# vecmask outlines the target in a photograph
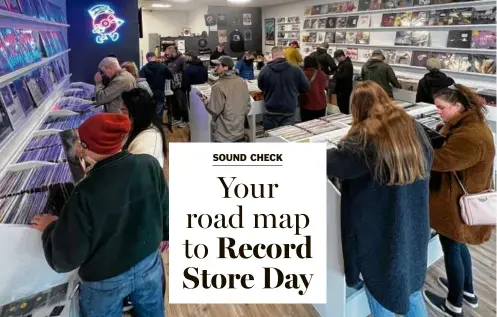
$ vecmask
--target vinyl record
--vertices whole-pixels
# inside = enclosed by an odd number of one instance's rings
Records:
[[[203,38],[198,41],[198,45],[200,48],[204,48],[207,47],[208,43],[209,42],[205,39]]]

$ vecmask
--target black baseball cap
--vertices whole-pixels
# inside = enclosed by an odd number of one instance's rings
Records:
[[[219,59],[211,61],[215,64],[218,65],[219,65],[228,66],[226,67],[232,68],[234,67],[234,63],[232,58],[228,56],[221,56]]]
[[[154,57],[156,57],[154,52],[149,52],[146,54],[146,58],[148,59]]]
[[[343,50],[336,50],[334,53],[334,58],[338,58],[342,56],[345,56],[345,54]]]

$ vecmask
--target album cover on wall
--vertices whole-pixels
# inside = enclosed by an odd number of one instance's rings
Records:
[[[396,2],[398,8],[402,8],[411,7],[414,5],[414,0],[396,0],[397,4]]]
[[[447,66],[447,69],[455,71],[465,72],[466,71],[470,71],[471,69],[471,65],[468,54],[454,54],[450,59]]]
[[[32,0],[18,0],[19,5],[21,12],[25,15],[31,16],[37,18],[38,16],[36,8],[32,2],[30,1]]]
[[[408,65],[412,64],[411,63],[412,56],[412,52],[408,51],[395,51],[395,64]]]
[[[5,0],[0,0],[0,10],[8,11],[8,8],[6,4]]]
[[[447,47],[456,48],[470,48],[471,46],[472,31],[468,30],[461,31],[459,30],[450,30],[448,35],[447,46]]]
[[[350,28],[356,28],[358,24],[358,22],[359,16],[349,16],[347,19],[347,27]]]
[[[20,102],[18,96],[13,94],[11,90],[9,85],[6,85],[0,88],[0,96],[3,104],[6,109],[9,116],[10,122],[15,130],[22,124],[24,117],[25,119],[25,114]]]
[[[332,17],[328,17],[326,21],[326,28],[335,28],[336,26],[336,18]]]
[[[244,40],[247,41],[252,41],[252,31],[251,29],[247,29],[245,30],[244,31]]]
[[[309,19],[308,19],[304,20],[303,30],[304,29],[311,29],[312,25],[311,24],[311,20]]]
[[[206,14],[204,15],[205,25],[208,26],[213,26],[217,24],[216,17],[214,14]]]
[[[370,0],[359,0],[358,7],[358,11],[365,11],[369,10],[370,6]]]
[[[17,13],[21,13],[21,10],[17,1],[18,0],[5,0],[6,3],[9,11],[12,12]]]
[[[358,61],[366,62],[367,61],[371,58],[372,50],[368,49],[359,48],[358,51]]]
[[[326,34],[327,33],[323,31],[321,32],[317,32],[317,43],[323,43],[325,39]]]
[[[429,12],[425,11],[419,11],[417,12],[413,12],[411,22],[411,26],[424,26],[428,25],[429,16]]]
[[[411,25],[412,16],[412,12],[403,12],[397,14],[395,20],[395,26],[398,27],[410,27]]]
[[[335,32],[335,43],[342,44],[344,44],[346,41],[346,32],[337,32],[339,31]]]
[[[317,43],[317,39],[318,37],[317,33],[319,32],[310,32],[309,35],[309,42],[312,43]]]
[[[33,4],[37,11],[39,19],[48,20],[47,8],[46,8],[43,0],[31,0]]]
[[[358,49],[356,48],[347,48],[346,52],[346,56],[347,56],[353,61],[357,61],[358,59]]]
[[[471,24],[495,24],[496,22],[496,6],[491,9],[481,10],[477,10],[473,11],[473,14],[471,20]]]
[[[338,19],[337,17],[336,28],[346,28],[347,24],[347,18],[345,17],[339,17]]]
[[[307,16],[312,15],[312,8],[314,7],[310,6],[306,6],[304,10],[304,15]]]
[[[326,32],[325,37],[325,38],[324,42],[331,43],[335,43],[335,32]]]
[[[411,35],[411,45],[414,46],[420,46],[425,47],[429,46],[429,40],[430,32],[428,31],[413,31]]]
[[[324,5],[321,5],[320,11],[321,13],[319,14],[327,14],[329,10],[329,5],[327,4],[323,4]]]
[[[319,19],[312,19],[311,22],[311,29],[319,29]]]
[[[472,39],[471,48],[484,49],[496,49],[496,32],[492,31],[474,30],[472,33]]]
[[[439,25],[448,25],[449,20],[449,16],[450,10],[432,10],[431,12],[430,10],[430,15],[428,25],[432,26]]]
[[[300,17],[298,16],[294,16],[292,17],[288,17],[287,20],[288,23],[296,23],[294,24],[300,23]]]
[[[323,29],[327,28],[327,18],[320,18],[318,23],[318,27],[319,29]]]
[[[413,6],[424,6],[429,5],[431,4],[431,0],[414,0],[413,2]]]
[[[389,64],[395,64],[395,60],[396,52],[397,51],[388,49],[382,51],[384,56],[385,56],[385,62]]]
[[[370,42],[370,33],[368,32],[358,32],[356,38],[356,44],[369,44]]]
[[[370,15],[361,15],[358,20],[357,27],[360,28],[369,28],[370,26]]]
[[[251,26],[252,24],[252,17],[251,13],[243,13],[243,25],[246,26]]]
[[[26,116],[34,110],[35,105],[29,93],[29,91],[26,83],[23,78],[19,78],[13,82],[13,87],[20,101],[22,107]]]
[[[431,54],[436,58],[440,61],[441,67],[443,69],[448,69],[449,65],[453,55],[454,55],[453,53],[437,52]]]
[[[412,31],[398,31],[396,32],[395,45],[410,46],[411,46],[412,42],[412,37],[411,39],[412,33]]]
[[[314,5],[312,8],[312,15],[318,15],[322,14],[321,11],[321,5]]]
[[[383,0],[370,0],[369,6],[369,10],[377,10],[381,9],[382,1]]]
[[[425,67],[427,59],[431,57],[433,55],[429,52],[423,51],[414,51],[412,55],[412,59],[411,66]]]
[[[449,25],[466,25],[471,24],[471,20],[473,15],[474,8],[463,8],[461,9],[453,9],[449,11],[448,22]]]
[[[357,32],[347,32],[346,37],[346,44],[356,44],[356,42]]]
[[[388,27],[393,27],[395,24],[397,13],[386,13],[388,14],[383,14],[382,19],[381,26]]]
[[[381,8],[384,9],[392,9],[397,8],[397,0],[382,0]]]
[[[2,101],[0,99],[0,143],[2,143],[8,135],[10,135],[13,131],[13,129],[6,109]]]
[[[496,74],[495,56],[486,55],[480,54],[472,54],[474,55],[470,55],[471,71],[484,74]]]

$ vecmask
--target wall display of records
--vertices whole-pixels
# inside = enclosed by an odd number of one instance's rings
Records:
[[[276,18],[277,36],[277,44],[283,46],[287,46],[293,41],[300,41],[300,16],[293,16],[291,17],[284,17]]]
[[[441,0],[357,0],[335,3],[309,6],[305,8],[302,35],[302,51],[304,55],[313,51],[313,46],[326,42],[330,44],[329,52],[333,53],[336,49],[343,49],[351,59],[360,62],[366,62],[374,49],[381,49],[386,57],[387,62],[394,66],[411,67],[424,67],[427,58],[432,56],[441,59],[442,68],[450,71],[495,76],[496,34],[495,28],[496,20],[496,12],[495,3],[484,0],[469,1]]]

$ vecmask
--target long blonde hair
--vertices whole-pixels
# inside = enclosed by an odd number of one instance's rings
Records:
[[[352,127],[344,141],[356,142],[364,148],[364,150],[373,152],[373,165],[372,172],[376,180],[391,185],[406,185],[427,177],[427,171],[426,160],[422,144],[416,130],[414,119],[403,109],[395,104],[386,93],[381,86],[371,81],[365,81],[357,84],[353,92],[351,109],[353,120]]]

